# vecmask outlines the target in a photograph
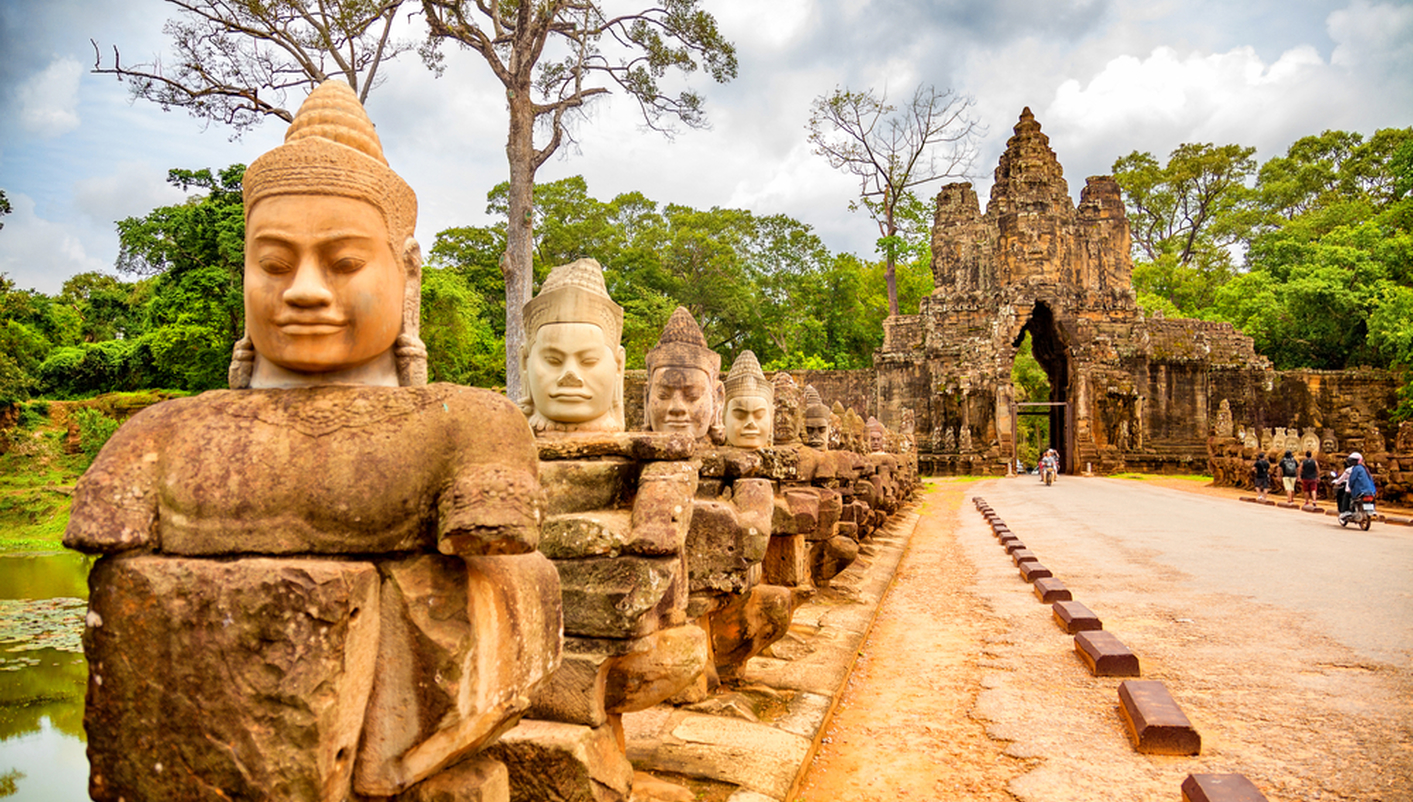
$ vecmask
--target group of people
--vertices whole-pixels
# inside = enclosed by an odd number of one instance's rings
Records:
[[[1314,505],[1320,478],[1318,463],[1310,450],[1305,451],[1304,460],[1298,460],[1290,449],[1274,464],[1274,477],[1280,478],[1289,503],[1293,505],[1297,486],[1303,491],[1306,505]],[[1347,518],[1352,512],[1351,500],[1374,495],[1377,489],[1360,452],[1353,452],[1346,458],[1344,471],[1340,473],[1331,472],[1332,484],[1335,489],[1338,509],[1341,519]],[[1273,465],[1262,452],[1257,457],[1252,469],[1253,481],[1260,501],[1265,501],[1273,476]]]

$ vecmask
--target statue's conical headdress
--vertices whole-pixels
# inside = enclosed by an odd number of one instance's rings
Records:
[[[540,327],[549,323],[591,323],[602,327],[611,346],[617,346],[620,340],[624,310],[609,297],[600,264],[592,259],[585,258],[553,268],[542,286],[540,293],[524,305],[524,316],[526,343],[532,342],[535,334]]]
[[[805,406],[805,420],[817,426],[827,424],[830,416],[830,408],[823,403],[820,395],[813,385],[807,385],[804,392]]]
[[[721,356],[710,349],[700,328],[689,311],[680,305],[675,310],[664,328],[657,345],[646,353],[645,365],[650,375],[656,368],[669,366],[700,369],[707,372],[714,382],[720,372]]]
[[[414,234],[417,210],[416,193],[389,167],[374,127],[352,89],[342,80],[330,79],[317,86],[304,101],[287,131],[284,143],[261,156],[248,168],[242,180],[246,217],[259,200],[275,195],[298,194],[343,196],[365,201],[382,211],[395,253],[401,255],[405,242]]]
[[[745,396],[762,397],[773,403],[774,395],[774,386],[765,376],[754,353],[750,350],[745,350],[735,360],[725,382],[725,398],[728,402],[733,398]]]
[[[877,420],[876,417],[870,416],[865,425],[865,430],[870,433],[875,432],[880,432],[886,435],[887,431],[886,427]]]

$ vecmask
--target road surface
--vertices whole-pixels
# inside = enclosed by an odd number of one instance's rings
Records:
[[[1333,518],[1170,489],[1141,481],[1066,476],[1048,489],[1032,477],[937,484],[896,580],[904,605],[889,597],[879,612],[878,636],[913,628],[916,643],[954,642],[965,654],[931,673],[918,668],[932,663],[907,654],[909,639],[865,642],[860,675],[852,683],[804,789],[805,799],[992,799],[999,790],[1025,802],[1110,799],[1175,801],[1187,773],[1243,773],[1274,802],[1309,800],[1413,801],[1413,528],[1375,524],[1369,532],[1340,527]],[[1073,651],[1073,639],[1057,627],[968,500],[983,496],[1032,552],[1139,657],[1145,678],[1163,681],[1203,738],[1202,754],[1195,757],[1146,756],[1134,753],[1118,711],[1117,678],[1093,678]],[[968,722],[984,730],[984,739],[970,738],[963,755],[949,754],[924,738],[913,738],[931,753],[936,773],[929,786],[886,780],[906,746],[878,747],[880,722],[916,729],[919,713],[943,733],[967,736]],[[948,763],[968,768],[970,789],[946,786]],[[896,690],[910,684],[932,690],[919,698]],[[916,602],[920,584],[935,596],[930,605]]]

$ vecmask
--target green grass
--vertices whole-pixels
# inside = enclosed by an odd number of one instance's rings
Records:
[[[23,553],[50,552],[62,549],[61,539],[69,519],[72,487],[89,464],[89,458],[83,454],[69,455],[63,453],[64,428],[51,425],[46,417],[29,426],[8,432],[11,445],[7,453],[0,455],[0,553]]]
[[[1212,476],[1206,475],[1151,474],[1143,473],[1129,473],[1110,474],[1109,478],[1128,479],[1142,481],[1148,481],[1162,479],[1173,479],[1197,481],[1212,482]]]

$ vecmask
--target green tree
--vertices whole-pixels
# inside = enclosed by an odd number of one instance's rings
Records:
[[[505,283],[507,391],[514,398],[522,392],[518,355],[524,341],[523,308],[532,291],[535,208],[532,196],[537,169],[571,137],[569,122],[585,105],[617,88],[636,101],[649,127],[669,132],[674,119],[696,128],[705,124],[702,96],[689,90],[671,96],[659,82],[671,69],[688,75],[701,67],[719,83],[735,77],[737,66],[734,47],[719,34],[714,16],[700,9],[700,0],[668,0],[619,15],[605,14],[605,4],[591,1],[551,0],[507,3],[460,0],[421,0],[430,35],[423,53],[427,65],[440,72],[445,58],[439,46],[449,39],[478,54],[505,89],[509,114],[507,152],[509,171],[507,206],[506,250],[501,265]],[[547,132],[547,140],[537,147],[534,136],[537,127]]]
[[[421,333],[428,352],[429,380],[483,387],[500,387],[504,380],[503,340],[492,328],[496,316],[485,313],[486,298],[453,268],[424,267],[422,280]]]
[[[134,284],[123,282],[116,277],[98,272],[84,272],[71,277],[65,282],[56,301],[74,310],[81,322],[80,338],[85,342],[130,337],[140,333],[140,311],[133,306],[134,299],[139,295]]]
[[[194,391],[224,387],[232,348],[243,331],[244,212],[241,187],[244,165],[233,165],[215,173],[210,170],[171,170],[168,181],[186,191],[198,191],[181,204],[155,209],[147,215],[118,222],[120,246],[117,268],[120,272],[152,277],[142,312],[142,334],[133,358],[141,360],[149,380],[159,385]]]
[[[1255,171],[1254,148],[1236,145],[1188,144],[1174,149],[1164,165],[1149,153],[1136,151],[1115,161],[1113,175],[1123,189],[1132,235],[1135,260],[1133,283],[1138,292],[1163,297],[1188,316],[1198,316],[1214,299],[1216,290],[1236,273],[1232,250],[1245,240],[1252,228],[1251,189],[1245,184]]]
[[[390,40],[391,29],[402,0],[197,0],[165,0],[178,11],[162,28],[171,40],[174,59],[166,65],[159,56],[151,62],[125,66],[115,45],[111,65],[106,67],[96,41],[94,73],[113,75],[127,84],[132,96],[156,103],[164,110],[180,107],[204,123],[219,122],[232,127],[237,136],[272,115],[289,123],[293,118],[288,96],[291,89],[314,86],[332,77],[343,77],[365,103],[370,91],[381,83],[379,66],[413,47],[412,43]]]
[[[876,96],[872,90],[857,92],[841,89],[815,98],[807,128],[816,153],[825,157],[833,168],[846,170],[860,179],[859,199],[850,204],[851,210],[864,209],[879,227],[878,249],[885,259],[889,315],[900,314],[895,277],[895,263],[915,249],[919,234],[926,240],[927,220],[920,223],[922,205],[913,193],[915,188],[946,177],[963,176],[975,158],[978,124],[966,115],[973,101],[950,90],[940,91],[931,86],[919,86],[904,109],[888,103],[886,90]]]
[[[12,206],[3,189],[0,189],[0,218],[13,212]],[[0,220],[0,229],[3,229],[4,225],[3,220]]]

